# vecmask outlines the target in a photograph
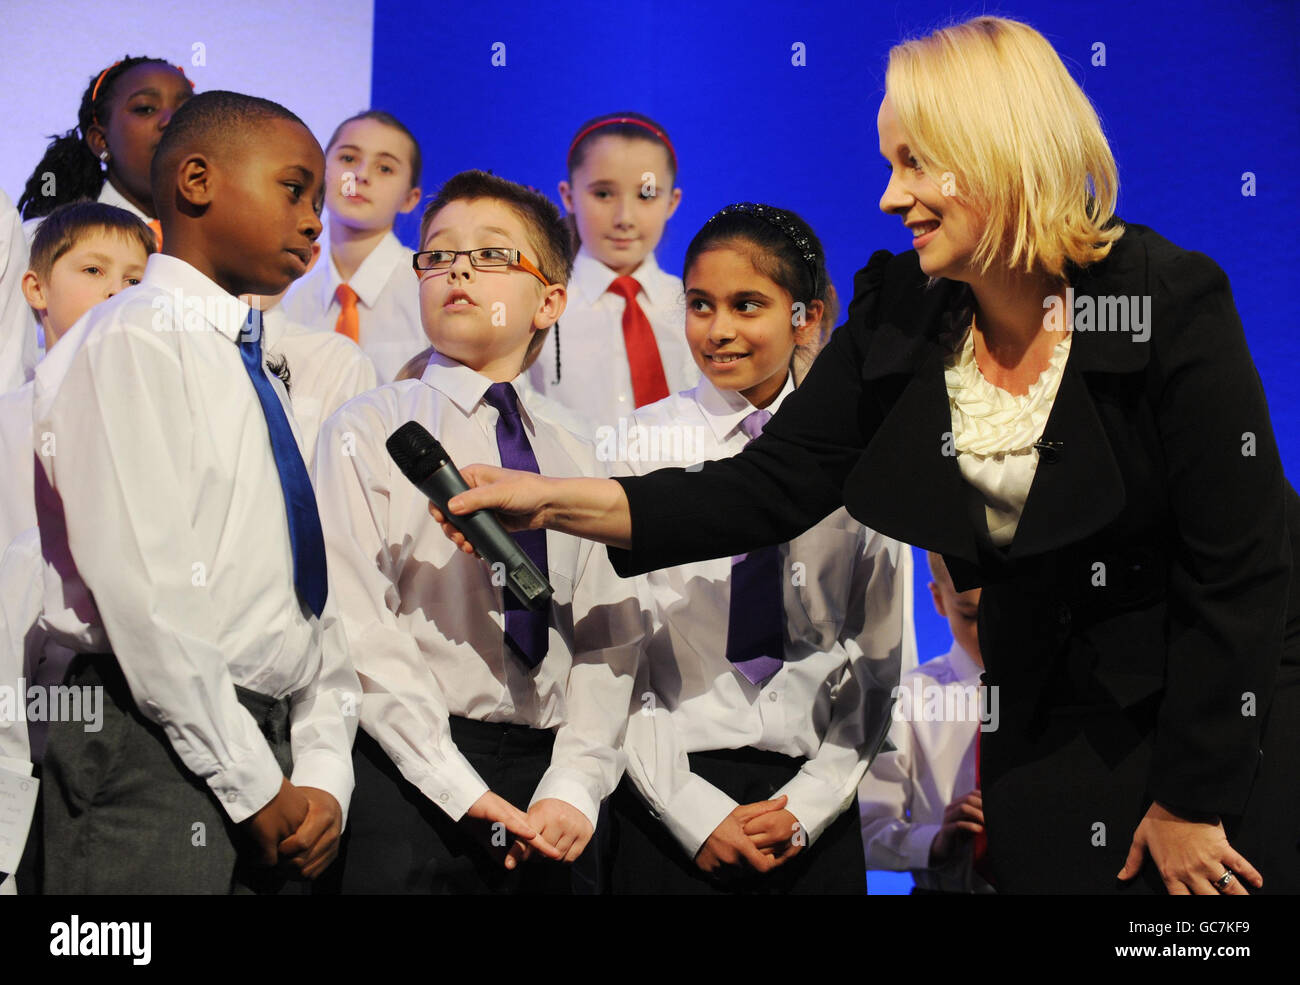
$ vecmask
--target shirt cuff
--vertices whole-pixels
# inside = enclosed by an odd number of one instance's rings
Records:
[[[251,750],[251,759],[239,759],[226,770],[220,770],[207,778],[208,786],[234,824],[243,822],[269,803],[279,793],[284,776],[281,768],[270,748],[264,740]]]
[[[739,804],[705,779],[692,774],[667,806],[660,820],[685,850],[689,858],[693,859],[712,833]]]
[[[909,870],[928,870],[933,868],[930,861],[931,846],[941,827],[937,824],[914,824],[909,827],[903,839],[902,852]]]
[[[786,785],[774,793],[771,800],[786,794],[788,799],[785,809],[793,814],[807,838],[807,845],[813,844],[833,821],[856,800],[856,787],[848,796],[839,797],[822,781],[800,771]]]
[[[15,758],[4,756],[0,756],[0,767],[16,774],[27,776],[32,776],[33,764],[28,760]]]
[[[417,778],[408,777],[430,801],[442,810],[454,821],[459,821],[482,795],[491,791],[477,773],[462,756],[457,756],[444,762],[436,770]]]
[[[552,766],[546,771],[538,785],[529,803],[530,808],[540,800],[554,798],[566,802],[582,812],[590,822],[594,830],[598,820],[599,802],[598,792],[589,777],[570,767],[558,767]]]
[[[342,813],[341,830],[345,830],[354,782],[353,768],[350,758],[345,760],[322,750],[315,750],[294,761],[291,781],[294,785],[318,788],[332,795],[338,803]]]

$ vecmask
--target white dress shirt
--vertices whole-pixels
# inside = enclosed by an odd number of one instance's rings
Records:
[[[351,340],[335,332],[317,332],[289,320],[277,305],[263,314],[264,346],[269,355],[282,354],[286,358],[290,374],[289,393],[307,467],[312,468],[319,431],[324,421],[346,402],[378,385],[376,369],[370,358]]]
[[[450,738],[448,716],[556,730],[552,760],[532,799],[559,798],[580,809],[594,825],[600,801],[613,791],[625,762],[620,750],[645,625],[636,579],[618,579],[600,545],[548,530],[546,536],[548,573],[553,589],[547,656],[532,672],[507,646],[504,636],[503,593],[484,561],[457,550],[428,513],[428,499],[399,471],[385,448],[386,439],[405,422],[417,420],[439,439],[455,464],[500,463],[496,434],[497,411],[483,400],[491,380],[437,353],[421,378],[384,385],[349,402],[325,423],[318,446],[315,474],[332,577],[353,658],[363,685],[362,723],[410,782],[455,820],[489,789]],[[601,475],[591,444],[559,424],[548,402],[528,391],[520,395],[521,416],[542,474],[555,476]]]
[[[418,281],[411,264],[412,251],[404,247],[391,230],[363,261],[347,282],[358,296],[359,344],[373,362],[381,382],[390,382],[410,358],[429,346],[420,317]],[[324,256],[309,273],[293,286],[282,302],[285,315],[290,321],[319,332],[334,332],[341,308],[335,296],[338,286],[344,282],[334,262],[328,241],[323,242]]]
[[[253,719],[237,700],[233,684],[291,703],[292,783],[326,789],[346,811],[352,784],[350,751],[360,693],[331,594],[322,618],[316,618],[297,598],[285,503],[262,409],[236,344],[250,309],[182,260],[157,253],[150,257],[141,283],[92,308],[36,368],[34,421],[39,464],[55,495],[36,494],[41,537],[48,559],[44,614],[56,639],[84,653],[112,648],[141,713],[163,727],[184,766],[205,780],[234,822],[242,821],[275,797],[283,774]],[[293,421],[284,387],[273,378],[272,384]]]
[[[655,626],[645,662],[649,693],[643,693],[640,679],[625,746],[629,778],[691,858],[738,803],[689,769],[688,752],[750,747],[808,759],[795,777],[773,796],[788,795],[787,807],[813,842],[853,799],[859,780],[888,728],[890,696],[903,668],[916,666],[910,549],[859,524],[842,508],[781,549],[785,604],[785,659],[781,669],[759,687],[744,677],[725,659],[732,559],[722,558],[652,572],[647,576],[655,605]],[[686,429],[679,439],[689,461],[722,459],[740,452],[748,441],[740,423],[755,409],[737,392],[719,390],[705,377],[696,388],[640,409],[635,424],[660,431],[637,432],[641,450],[658,440],[660,456],[636,455],[622,466],[638,474],[675,463],[662,453],[675,437],[666,428]],[[768,410],[775,412],[794,387],[791,379]]]
[[[0,189],[0,393],[11,392],[31,377],[36,360],[37,347],[33,321],[34,315],[21,290],[21,281],[28,268],[28,247],[22,222],[14,204],[4,191]]]
[[[949,652],[929,661],[902,677],[900,701],[889,735],[889,744],[877,755],[859,786],[858,799],[867,868],[912,872],[918,888],[963,893],[993,891],[972,869],[971,839],[961,839],[950,861],[940,868],[930,868],[930,847],[942,824],[945,807],[956,798],[976,788],[975,738],[979,723],[977,715],[954,721],[945,714],[930,716],[924,709],[932,698],[936,708],[969,708],[968,694],[979,685],[981,669],[955,640]]]
[[[16,389],[0,395],[0,472],[3,476],[3,484],[0,488],[0,550],[21,532],[36,525],[34,501],[33,429],[33,384],[30,380]]]
[[[30,776],[33,771],[25,712],[27,697],[23,679],[26,649],[31,628],[38,618],[41,602],[41,553],[36,531],[32,530],[12,541],[0,555],[0,686],[12,693],[13,703],[6,702],[0,717],[0,767],[10,772]],[[0,885],[0,896],[17,894],[14,877],[11,873]]]
[[[626,302],[608,289],[618,274],[581,248],[575,259],[565,311],[560,319],[560,381],[556,380],[555,332],[553,328],[527,375],[532,389],[571,408],[586,424],[588,435],[594,437],[600,427],[618,428],[619,418],[630,418],[635,408],[631,376],[621,323]],[[682,280],[661,270],[651,252],[632,275],[642,285],[637,301],[651,324],[670,394],[692,387],[701,376],[685,339],[685,304]]]
[[[39,617],[42,600],[42,561],[40,541],[33,528],[13,540],[0,554],[0,686],[13,690],[15,702],[11,707],[7,701],[0,717],[0,766],[12,771],[31,775],[31,752],[25,715],[27,696],[21,684],[24,678],[30,637]]]

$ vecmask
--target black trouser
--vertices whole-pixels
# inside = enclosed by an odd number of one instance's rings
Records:
[[[319,887],[323,892],[411,894],[570,893],[570,868],[536,855],[512,872],[501,863],[512,838],[493,846],[489,823],[465,818],[455,821],[404,778],[373,737],[358,729],[353,755],[356,783],[343,848],[329,879]],[[453,742],[492,791],[524,812],[550,763],[554,733],[518,725],[480,722],[452,716],[450,726]]]
[[[811,846],[804,847],[793,859],[764,874],[752,873],[735,882],[720,882],[703,873],[662,823],[653,817],[626,777],[611,799],[611,890],[616,893],[708,894],[799,894],[866,893],[866,874],[856,797]],[[742,804],[771,799],[799,770],[805,760],[745,747],[744,749],[689,753],[690,770]]]

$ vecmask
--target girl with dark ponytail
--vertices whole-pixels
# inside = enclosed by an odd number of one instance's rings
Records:
[[[99,200],[131,211],[147,222],[155,219],[149,173],[153,153],[175,109],[194,92],[182,69],[158,58],[128,56],[91,77],[80,102],[77,125],[62,135],[53,137],[44,155],[28,180],[17,207],[25,220],[41,219],[61,204],[82,199]]]

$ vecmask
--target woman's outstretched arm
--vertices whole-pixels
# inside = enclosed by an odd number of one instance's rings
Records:
[[[631,518],[627,498],[618,482],[611,479],[589,478],[553,478],[485,465],[471,465],[461,472],[471,489],[452,498],[447,505],[457,515],[486,508],[496,511],[504,526],[511,531],[546,528],[596,541],[613,547],[626,548],[631,544]],[[473,548],[431,502],[430,512],[460,549],[473,554]]]
[[[843,504],[843,484],[881,419],[880,404],[864,392],[862,369],[877,302],[890,266],[890,283],[903,290],[925,285],[914,258],[878,251],[855,279],[855,296],[845,324],[836,330],[801,386],[787,398],[762,435],[737,456],[683,468],[665,468],[636,478],[555,480],[483,466],[469,466],[464,477],[473,488],[448,504],[457,514],[487,507],[499,513],[508,529],[549,528],[606,543],[618,573],[628,575],[692,561],[738,554],[794,538]],[[464,548],[464,538],[444,523],[452,539]]]

